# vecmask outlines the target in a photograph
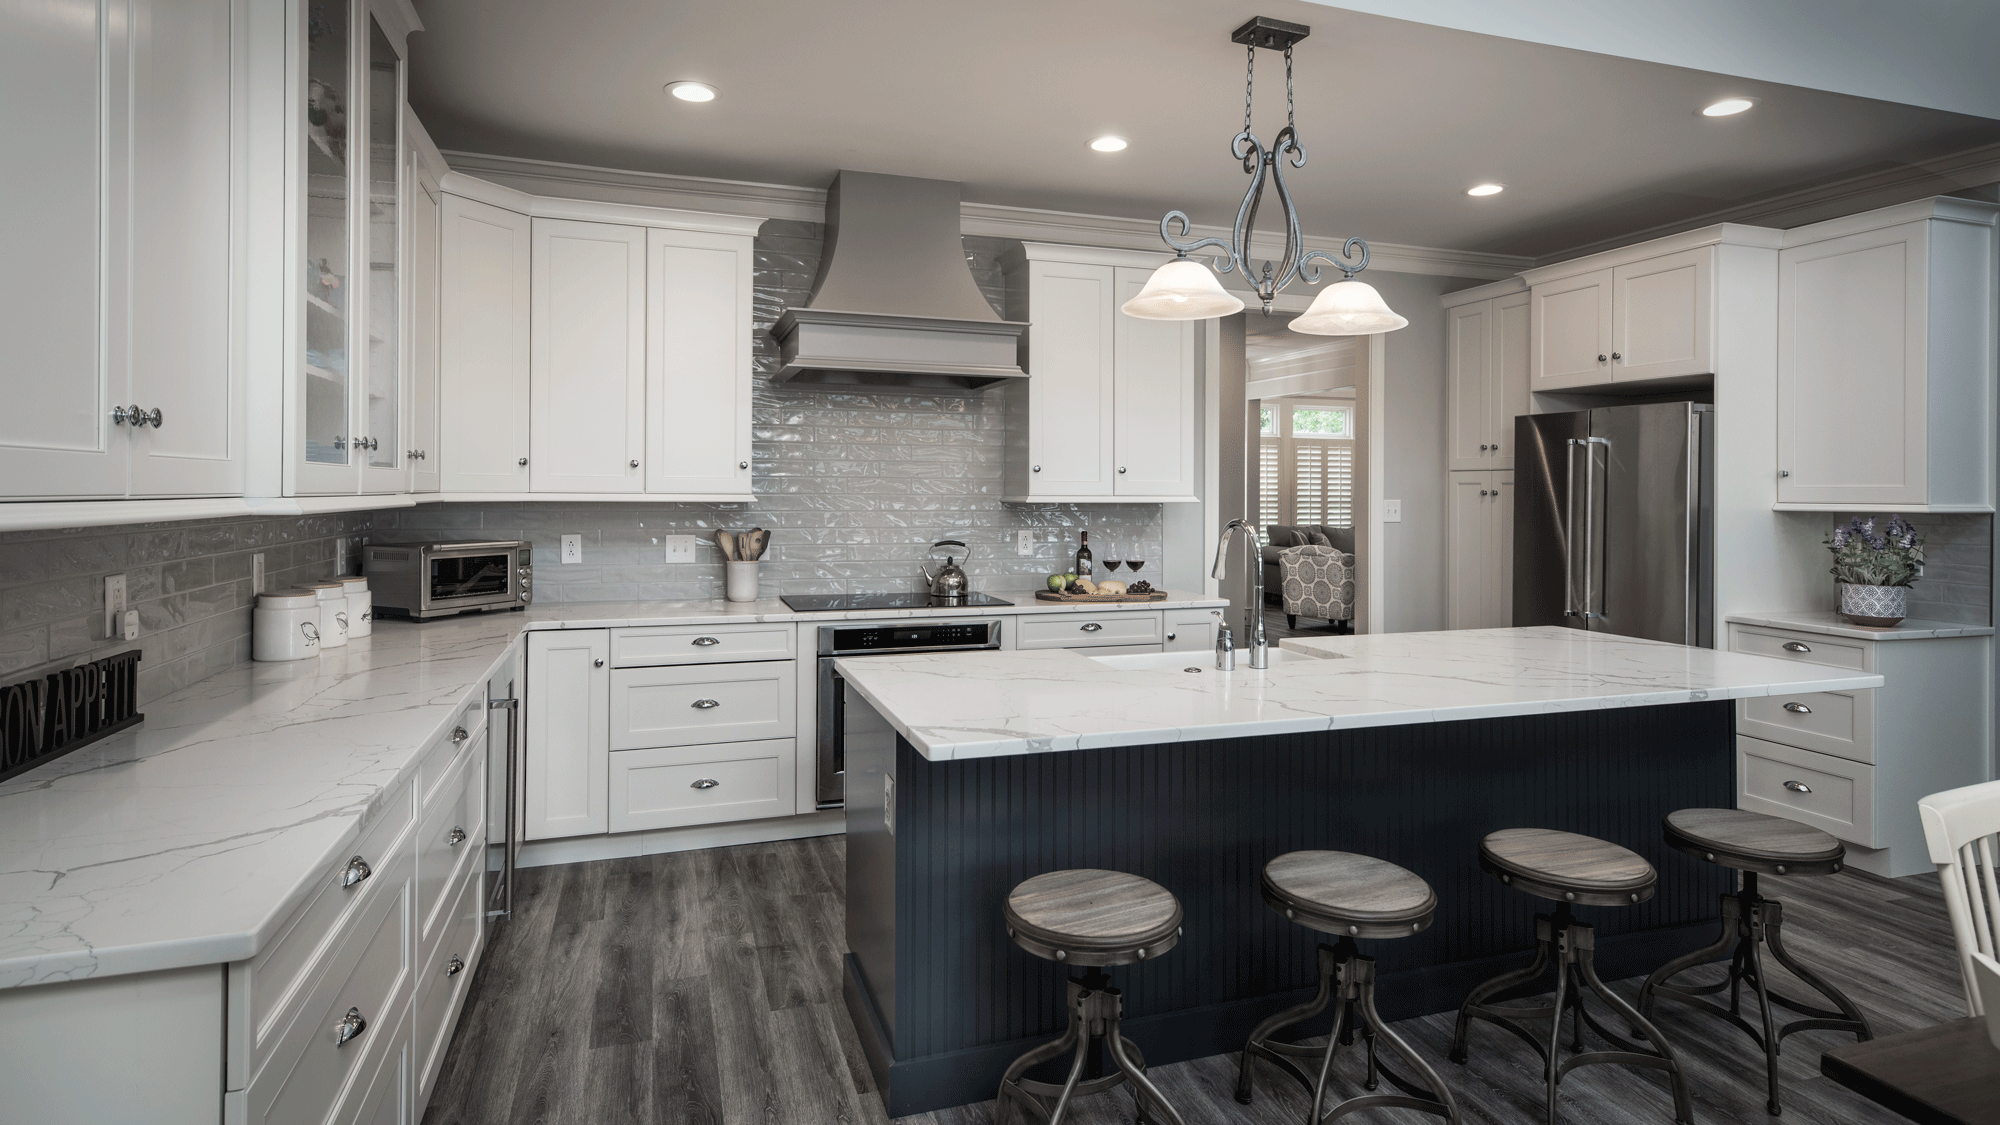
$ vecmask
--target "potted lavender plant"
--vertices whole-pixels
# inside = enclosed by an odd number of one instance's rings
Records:
[[[1855,517],[1846,526],[1837,526],[1825,542],[1835,558],[1831,572],[1840,586],[1840,613],[1855,624],[1878,627],[1892,627],[1907,617],[1908,589],[1921,574],[1924,541],[1913,526],[1893,515],[1878,534],[1875,519]]]

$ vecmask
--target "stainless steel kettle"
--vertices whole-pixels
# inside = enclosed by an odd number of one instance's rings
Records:
[[[946,561],[933,576],[927,564],[934,556],[936,550],[941,547],[956,547],[969,554],[969,549],[964,542],[956,540],[941,540],[932,544],[930,551],[931,558],[919,563],[920,567],[929,586],[929,593],[933,604],[957,605],[965,603],[970,593],[969,581],[965,572],[955,561],[955,556],[948,554]]]

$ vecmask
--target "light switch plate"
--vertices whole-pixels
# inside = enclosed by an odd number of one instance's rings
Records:
[[[107,575],[104,580],[104,630],[103,635],[107,640],[118,636],[121,616],[126,609],[127,589],[126,574]]]
[[[691,535],[665,535],[665,563],[691,563],[695,561],[696,537]]]
[[[561,539],[561,548],[560,563],[565,564],[581,563],[582,558],[582,546],[580,534],[562,534]]]
[[[1034,539],[1032,531],[1024,529],[1017,532],[1017,552],[1019,556],[1026,557],[1032,556],[1034,552]]]
[[[1402,523],[1402,508],[1400,499],[1386,499],[1382,502],[1383,506],[1382,519],[1384,523]]]
[[[252,572],[253,594],[263,594],[265,587],[265,557],[263,553],[255,553],[252,560]]]
[[[138,639],[140,630],[139,615],[136,610],[126,610],[122,616],[122,635],[124,640],[131,641]]]

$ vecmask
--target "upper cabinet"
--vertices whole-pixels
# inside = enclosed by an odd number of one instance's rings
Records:
[[[232,64],[240,39],[229,0],[139,0],[117,6],[54,0],[0,9],[0,136],[13,175],[0,175],[0,204],[12,219],[0,227],[0,330],[10,344],[0,390],[8,405],[0,420],[0,499],[241,496],[244,483],[244,360],[230,333],[242,315],[241,228],[231,164],[244,96],[232,83]]]
[[[1994,508],[1996,340],[1996,221],[2000,206],[1949,198],[1937,198],[1793,229],[1780,253],[1778,378],[1777,507],[1799,509],[1991,512]]]
[[[1717,249],[1712,244],[1605,265],[1606,255],[1532,272],[1531,389],[1548,391],[1713,374],[1717,365],[1714,344],[1713,265]],[[1587,264],[1597,267],[1571,271],[1571,267]]]
[[[1530,294],[1517,282],[1502,282],[1445,296],[1448,337],[1448,468],[1458,471],[1512,468],[1514,418],[1532,411],[1529,388],[1530,346]]]
[[[437,450],[440,418],[439,378],[440,264],[444,196],[440,182],[447,166],[412,113],[405,111],[406,162],[405,185],[408,237],[408,279],[406,306],[408,310],[409,361],[406,376],[404,456],[410,471],[409,490],[414,493],[434,493],[440,489]]]
[[[440,414],[437,469],[442,493],[510,494],[513,498],[620,497],[722,501],[751,499],[751,295],[756,219],[528,196],[456,173],[444,177],[439,339]]]
[[[1028,243],[1006,262],[1011,318],[1031,323],[1020,348],[1027,378],[1008,381],[1008,435],[1003,498],[1010,502],[1181,502],[1194,500],[1196,403],[1194,323],[1155,321],[1126,317],[1117,308],[1142,287],[1158,261],[1157,255]]]

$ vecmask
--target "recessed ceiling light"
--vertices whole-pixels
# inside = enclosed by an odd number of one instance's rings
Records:
[[[1738,114],[1753,107],[1755,100],[1750,98],[1734,97],[1721,100],[1707,106],[1701,111],[1704,116],[1720,117]]]
[[[1090,141],[1090,147],[1096,151],[1109,153],[1124,150],[1127,146],[1127,141],[1117,136],[1105,135]]]
[[[716,99],[717,93],[715,88],[707,84],[694,81],[679,81],[667,84],[666,90],[678,99],[691,102],[708,102]]]
[[[1466,190],[1466,194],[1477,197],[1499,194],[1505,189],[1505,185],[1492,182],[1476,184]]]

